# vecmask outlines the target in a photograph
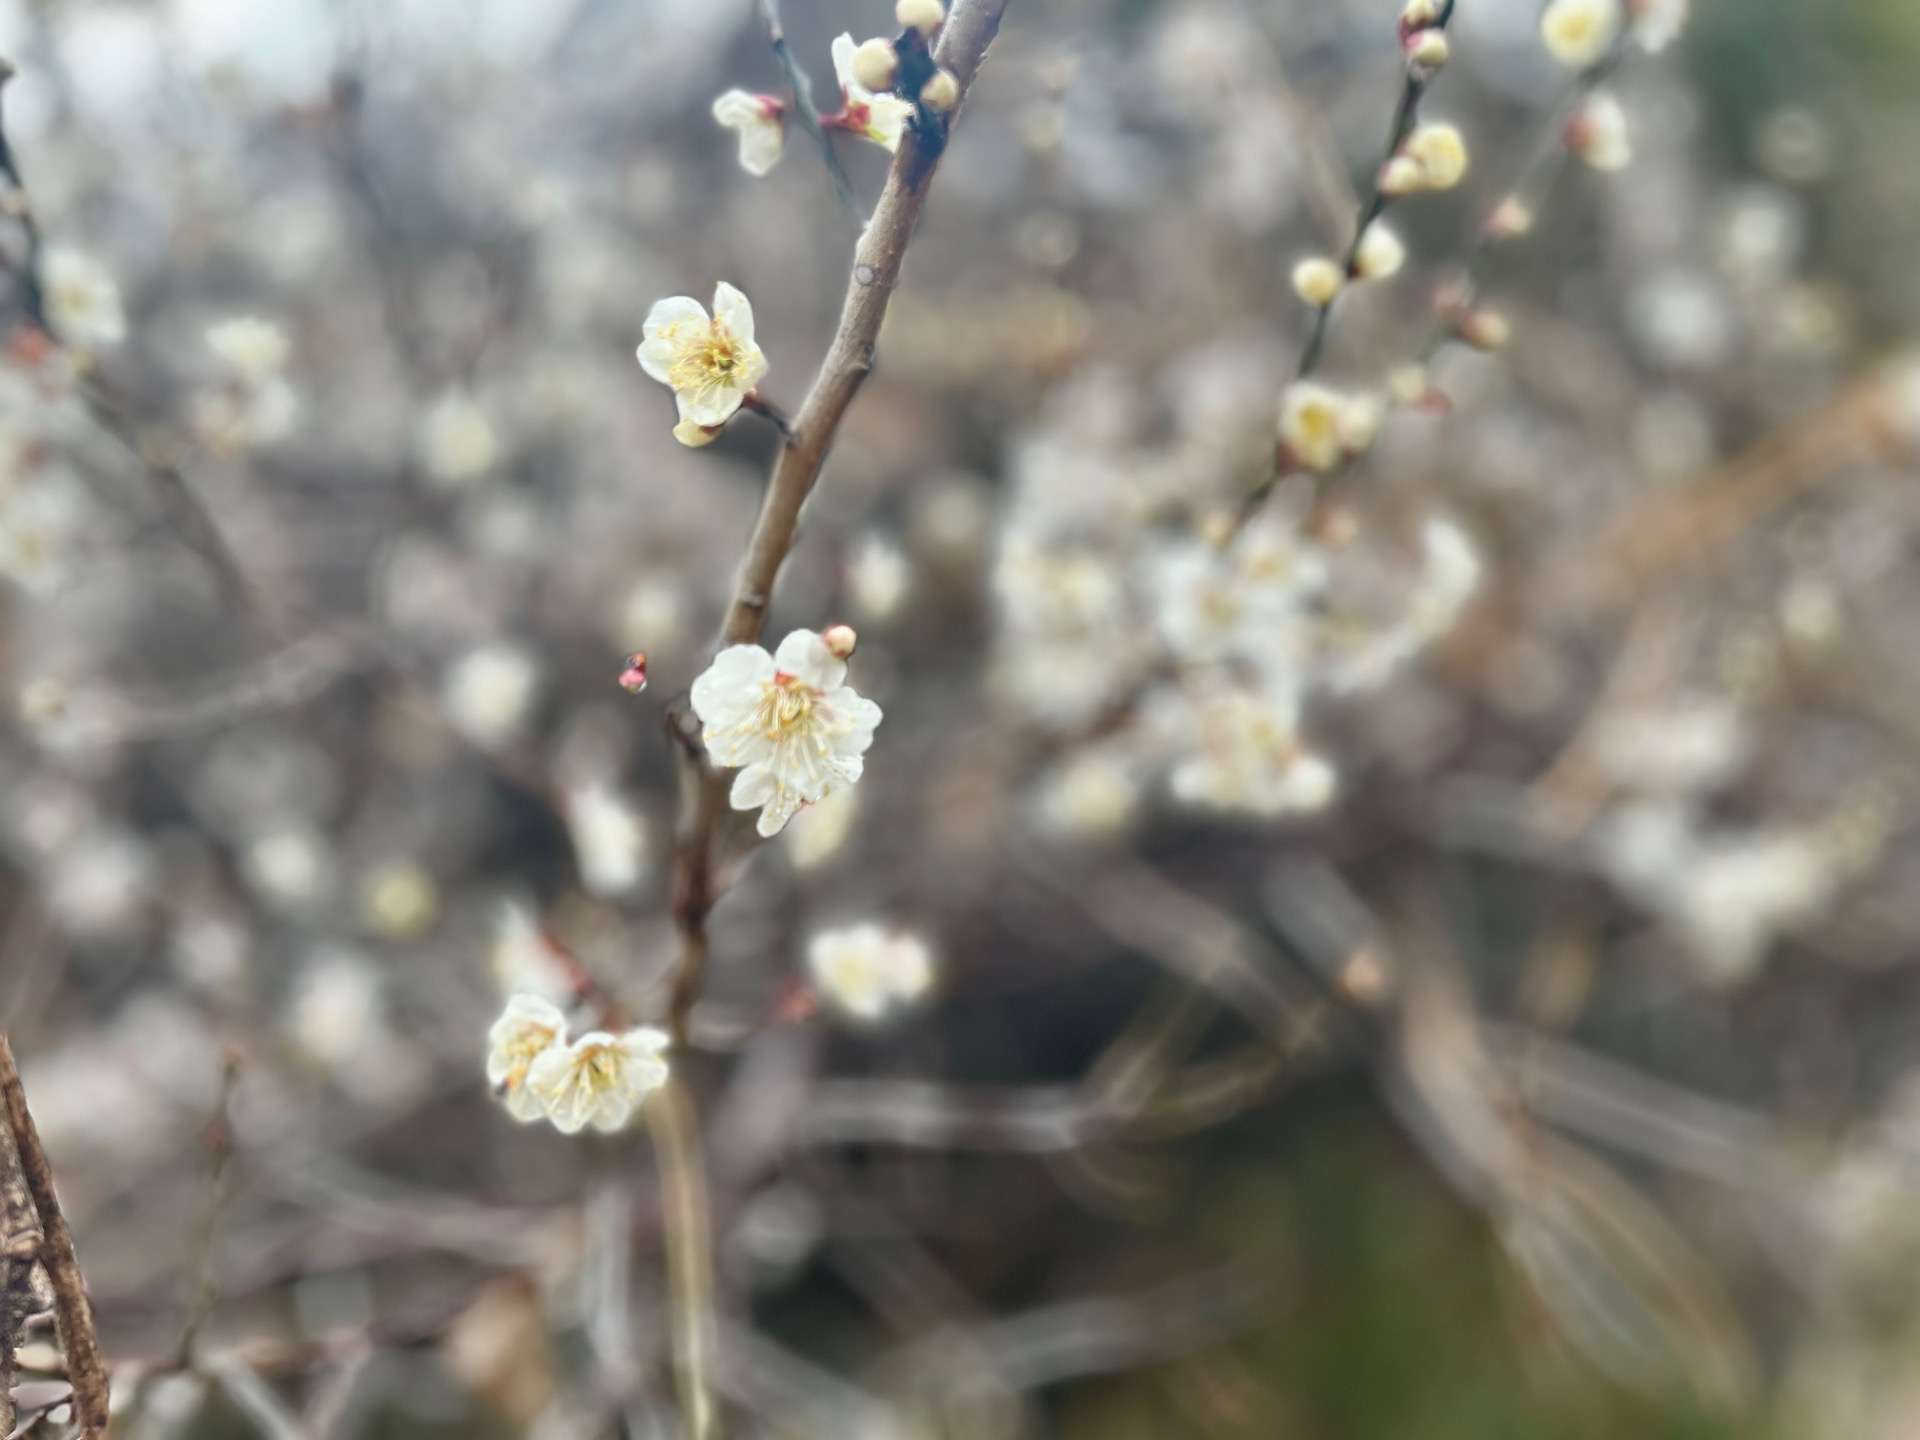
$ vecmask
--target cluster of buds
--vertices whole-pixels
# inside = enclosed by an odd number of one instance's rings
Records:
[[[1446,64],[1450,56],[1450,46],[1444,28],[1451,6],[1440,0],[1408,0],[1402,11],[1399,22],[1399,34],[1410,75],[1422,84],[1428,81]]]
[[[1456,339],[1476,350],[1490,352],[1504,348],[1511,338],[1511,324],[1499,311],[1476,303],[1465,285],[1449,285],[1442,288],[1435,298],[1435,308]]]
[[[1416,126],[1382,167],[1379,177],[1381,194],[1396,197],[1418,192],[1451,190],[1461,182],[1469,168],[1469,155],[1463,136],[1457,126],[1446,122],[1428,122]]]
[[[853,49],[849,64],[851,79],[870,95],[887,95],[919,107],[925,114],[942,115],[951,112],[961,98],[958,79],[952,72],[936,65],[932,53],[933,39],[946,20],[942,0],[898,0],[895,12],[902,33],[896,38],[872,37]]]
[[[1301,380],[1289,385],[1282,398],[1278,435],[1285,460],[1295,467],[1324,474],[1370,447],[1384,417],[1384,405],[1372,394],[1343,392],[1310,380]]]

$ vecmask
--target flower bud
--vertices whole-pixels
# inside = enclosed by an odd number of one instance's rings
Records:
[[[1483,227],[1484,235],[1495,241],[1520,237],[1530,232],[1534,223],[1534,217],[1530,208],[1515,195],[1509,195],[1498,204],[1489,215]]]
[[[1352,272],[1360,279],[1386,279],[1397,273],[1403,267],[1406,257],[1405,246],[1394,231],[1383,222],[1375,219],[1361,235],[1354,251]]]
[[[823,631],[821,638],[826,647],[835,658],[843,660],[849,658],[854,651],[857,643],[857,636],[852,627],[844,624],[836,624]]]
[[[1299,261],[1292,273],[1292,282],[1295,292],[1305,303],[1317,307],[1329,305],[1338,294],[1345,281],[1340,266],[1333,260],[1324,256],[1313,256]]]
[[[858,84],[870,92],[879,93],[890,92],[894,87],[898,66],[898,57],[892,41],[875,36],[863,42],[855,50],[852,62],[853,75]]]
[[[1424,187],[1434,190],[1448,190],[1457,185],[1468,170],[1469,158],[1463,136],[1456,126],[1442,121],[1418,125],[1408,137],[1403,147],[1403,154],[1418,166]]]
[[[1596,91],[1587,97],[1566,127],[1565,138],[1570,150],[1591,167],[1604,171],[1615,171],[1625,168],[1631,161],[1631,148],[1625,111],[1616,99],[1604,91]]]
[[[1415,31],[1409,38],[1405,47],[1408,63],[1428,77],[1443,68],[1450,57],[1450,45],[1445,33],[1437,28],[1426,28]]]
[[[941,114],[951,111],[958,102],[960,92],[957,78],[950,70],[940,69],[926,83],[920,91],[919,99],[922,106],[931,113]]]
[[[1433,26],[1439,18],[1439,0],[1406,0],[1399,22],[1404,33],[1410,33]]]
[[[1424,172],[1418,162],[1404,155],[1395,155],[1383,165],[1378,178],[1378,184],[1381,194],[1392,197],[1404,196],[1424,188],[1425,180]]]
[[[945,11],[941,0],[897,0],[895,11],[897,21],[903,28],[919,30],[923,35],[930,35],[939,28],[945,18]]]
[[[1463,342],[1475,349],[1485,352],[1491,352],[1503,348],[1511,338],[1511,326],[1504,316],[1491,309],[1477,308],[1467,312],[1457,321],[1456,333]]]
[[[618,677],[618,682],[627,693],[637,694],[644,690],[648,685],[647,666],[647,657],[644,651],[631,652],[626,658],[625,666]]]

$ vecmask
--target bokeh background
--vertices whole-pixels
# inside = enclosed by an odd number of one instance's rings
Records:
[[[1621,70],[1636,159],[1622,175],[1565,174],[1532,237],[1502,253],[1488,288],[1516,328],[1505,354],[1441,356],[1450,414],[1398,414],[1343,486],[1363,581],[1390,594],[1436,514],[1474,538],[1480,582],[1448,633],[1380,681],[1312,704],[1306,731],[1341,774],[1331,808],[1276,820],[1182,808],[1152,747],[1085,724],[1131,686],[1155,620],[1141,555],[1257,482],[1303,325],[1286,277],[1300,254],[1339,245],[1400,84],[1386,0],[1015,0],[935,184],[880,346],[772,604],[772,633],[846,619],[862,632],[854,680],[888,712],[861,787],[758,853],[714,917],[714,972],[682,1070],[702,1111],[719,1282],[719,1385],[734,1433],[784,1436],[1873,1437],[1920,1435],[1920,857],[1911,808],[1920,719],[1920,379],[1903,350],[1920,314],[1920,10],[1903,0],[1703,0],[1679,44]],[[99,321],[84,366],[15,337],[0,382],[0,1007],[64,1193],[123,1398],[212,1288],[194,1368],[149,1384],[133,1428],[148,1435],[570,1436],[675,1434],[659,1191],[644,1134],[588,1141],[515,1125],[487,1096],[480,1061],[504,980],[561,945],[634,1015],[658,1014],[673,948],[661,887],[675,792],[665,707],[701,670],[777,438],[750,416],[693,452],[632,355],[652,300],[732,281],[753,298],[773,399],[796,405],[833,330],[855,233],[801,137],[768,179],[745,176],[707,106],[722,89],[778,90],[781,78],[750,0],[179,0],[166,4],[0,1],[6,128],[49,249],[85,258],[75,303]],[[1410,265],[1338,312],[1329,373],[1359,381],[1421,345],[1433,287],[1545,132],[1567,79],[1539,48],[1531,0],[1462,0],[1431,104],[1473,147],[1465,186],[1395,210]],[[939,957],[937,994],[890,1026],[860,1029],[795,1001],[810,933],[870,917],[914,929]],[[787,0],[789,39],[825,95],[831,36],[891,29],[881,0]],[[206,335],[235,316],[277,328],[237,363]],[[847,146],[855,192],[870,204],[887,157]],[[653,687],[630,697],[613,680],[630,649],[651,655]],[[218,1183],[208,1124],[225,1112],[234,1148]],[[1031,544],[1059,603],[1034,610]]]

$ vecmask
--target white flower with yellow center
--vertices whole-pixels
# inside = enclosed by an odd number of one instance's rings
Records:
[[[808,968],[816,986],[834,1007],[857,1019],[871,1022],[882,1018],[891,1010],[911,1003],[926,991],[933,979],[933,959],[927,946],[919,938],[871,922],[817,933],[808,946]]]
[[[785,105],[775,97],[753,94],[741,89],[731,89],[716,98],[712,106],[713,119],[720,125],[738,132],[738,162],[746,172],[756,177],[766,176],[778,163],[783,154],[785,123]]]
[[[1427,189],[1439,191],[1453,189],[1463,179],[1469,167],[1469,153],[1462,133],[1457,126],[1446,122],[1428,122],[1416,127],[1402,144],[1403,155],[1418,166],[1422,185]]]
[[[530,1123],[544,1117],[546,1107],[525,1083],[534,1061],[551,1048],[565,1043],[565,1019],[560,1009],[543,997],[521,992],[512,996],[489,1030],[486,1073],[489,1086],[515,1119]]]
[[[882,711],[846,685],[847,666],[815,631],[801,630],[790,633],[772,656],[758,645],[736,645],[723,650],[691,687],[691,704],[704,725],[703,740],[716,764],[740,769],[729,796],[734,809],[761,809],[757,828],[762,837],[777,834],[801,806],[819,800],[837,788],[858,783]]]
[[[647,375],[673,389],[682,423],[715,428],[731,418],[767,371],[768,362],[754,340],[754,318],[748,298],[732,285],[722,281],[715,287],[712,318],[698,301],[683,295],[656,301],[643,325],[643,341],[636,354]]]
[[[525,1072],[524,1087],[557,1129],[570,1136],[589,1126],[605,1134],[627,1126],[640,1103],[668,1080],[669,1067],[662,1055],[669,1042],[665,1033],[650,1027],[637,1027],[617,1036],[603,1030],[587,1033],[567,1043],[555,1043],[537,1053]]]
[[[40,273],[47,315],[59,339],[87,348],[117,344],[125,337],[126,327],[120,292],[111,273],[91,257],[69,248],[50,248],[41,260]]]
[[[1607,52],[1619,31],[1621,19],[1621,0],[1552,0],[1540,17],[1540,32],[1545,46],[1554,60],[1572,69],[1586,69],[1600,60]]]
[[[1346,458],[1369,447],[1379,426],[1382,412],[1377,398],[1364,394],[1346,394],[1313,381],[1296,381],[1283,393],[1279,426],[1280,437],[1296,464],[1319,473],[1331,470]]]
[[[843,112],[833,121],[837,127],[848,130],[891,151],[896,151],[914,108],[912,104],[893,95],[874,93],[861,84],[855,73],[855,56],[858,48],[850,33],[843,33],[832,42],[831,53],[836,74],[843,93]]]

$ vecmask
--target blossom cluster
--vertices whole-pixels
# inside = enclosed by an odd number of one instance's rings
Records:
[[[653,1027],[634,1027],[617,1034],[599,1029],[569,1037],[565,1014],[551,1001],[535,993],[515,993],[489,1030],[486,1072],[489,1085],[514,1119],[530,1123],[544,1119],[569,1136],[587,1128],[608,1134],[626,1127],[648,1095],[666,1083],[670,1071],[663,1056],[669,1037]]]

